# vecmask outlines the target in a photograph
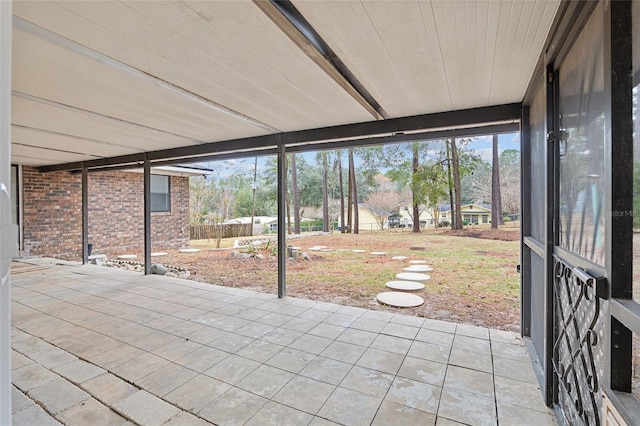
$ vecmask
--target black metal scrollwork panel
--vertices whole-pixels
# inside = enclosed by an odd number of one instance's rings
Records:
[[[604,318],[601,312],[602,302],[597,295],[597,280],[579,269],[575,268],[555,256],[554,261],[554,280],[556,332],[553,361],[558,380],[558,402],[568,423],[572,425],[597,425],[601,423],[599,409],[602,397],[600,384],[603,373],[601,367],[603,358]]]

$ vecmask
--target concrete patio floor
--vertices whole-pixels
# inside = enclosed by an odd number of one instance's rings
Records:
[[[557,425],[553,411],[544,406],[525,346],[517,334],[496,330],[293,298],[280,299],[272,295],[102,267],[45,259],[28,259],[35,266],[18,268],[12,276],[12,339],[13,425],[117,425],[124,424],[161,425],[333,425],[453,425],[457,424],[488,425]]]

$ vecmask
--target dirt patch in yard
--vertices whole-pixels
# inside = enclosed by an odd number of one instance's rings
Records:
[[[299,253],[305,252],[308,259],[288,260],[287,265],[287,295],[289,296],[385,311],[398,312],[428,318],[467,323],[513,331],[520,330],[520,277],[516,270],[519,259],[519,233],[512,229],[504,230],[476,229],[460,231],[431,230],[416,234],[407,231],[389,230],[350,234],[335,233],[292,240],[288,244],[300,247]],[[196,253],[181,253],[169,250],[169,255],[153,259],[157,262],[184,267],[191,273],[190,279],[230,287],[244,288],[262,292],[277,293],[277,259],[274,246],[263,249],[240,250],[224,249],[209,249],[206,242],[198,241],[191,245],[202,250]],[[413,308],[394,308],[380,304],[375,300],[378,293],[389,290],[384,286],[387,281],[395,280],[395,274],[402,272],[412,259],[425,261],[434,268],[425,289],[417,292],[425,301],[424,305]],[[326,245],[326,251],[314,251],[309,248]],[[392,256],[407,256],[406,260],[393,260]],[[387,253],[382,256],[372,256],[371,251]],[[356,254],[355,249],[367,251]]]

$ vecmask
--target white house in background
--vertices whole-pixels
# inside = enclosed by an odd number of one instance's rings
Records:
[[[253,231],[253,235],[260,235],[266,232],[274,232],[277,230],[277,226],[278,218],[275,216],[255,216],[254,219]],[[251,224],[251,218],[249,215],[248,217],[243,217],[224,220],[224,224]]]
[[[470,224],[487,224],[491,222],[491,204],[466,204],[461,206],[462,220],[467,222]],[[451,208],[450,204],[444,204],[440,206],[440,222],[451,222]]]
[[[253,231],[253,235],[261,235],[265,233],[273,233],[277,232],[278,226],[278,220],[277,216],[255,216],[254,219]],[[241,217],[239,218],[228,219],[224,221],[224,224],[251,224],[251,217]],[[312,221],[312,219],[302,217],[300,222],[305,222]],[[293,223],[293,218],[290,218],[291,223]]]
[[[472,224],[487,224],[491,222],[491,204],[466,204],[461,206],[462,220]],[[400,208],[399,212],[400,218],[400,226],[412,226],[413,221],[411,215],[411,206],[405,206]],[[440,212],[437,220],[439,224],[445,222],[451,222],[451,208],[450,204],[443,204],[439,206]],[[432,215],[431,210],[421,211],[420,218],[420,227],[433,227],[435,223],[435,219]]]
[[[400,222],[400,226],[411,227],[413,224],[413,220],[411,216],[412,210],[412,206],[403,206],[399,208]],[[421,228],[432,226],[434,226],[434,218],[433,218],[430,210],[426,210],[421,212],[419,217],[420,223]]]

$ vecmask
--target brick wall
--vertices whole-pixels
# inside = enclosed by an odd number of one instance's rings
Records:
[[[39,173],[35,168],[23,167],[24,249],[26,255],[45,256],[77,260],[81,258],[81,175],[64,172]],[[89,172],[89,242],[94,244],[94,253],[103,253],[113,256],[117,254],[130,253],[142,254],[144,241],[143,202],[143,177],[142,173],[120,172]],[[157,251],[187,247],[189,243],[189,178],[170,176],[171,211],[166,213],[152,213],[152,250]]]
[[[38,173],[36,169],[28,167],[23,167],[23,213],[24,251],[26,255],[40,255],[53,256],[68,259],[81,255],[81,208],[82,204],[81,193],[81,175],[68,172],[60,172],[45,174]]]

